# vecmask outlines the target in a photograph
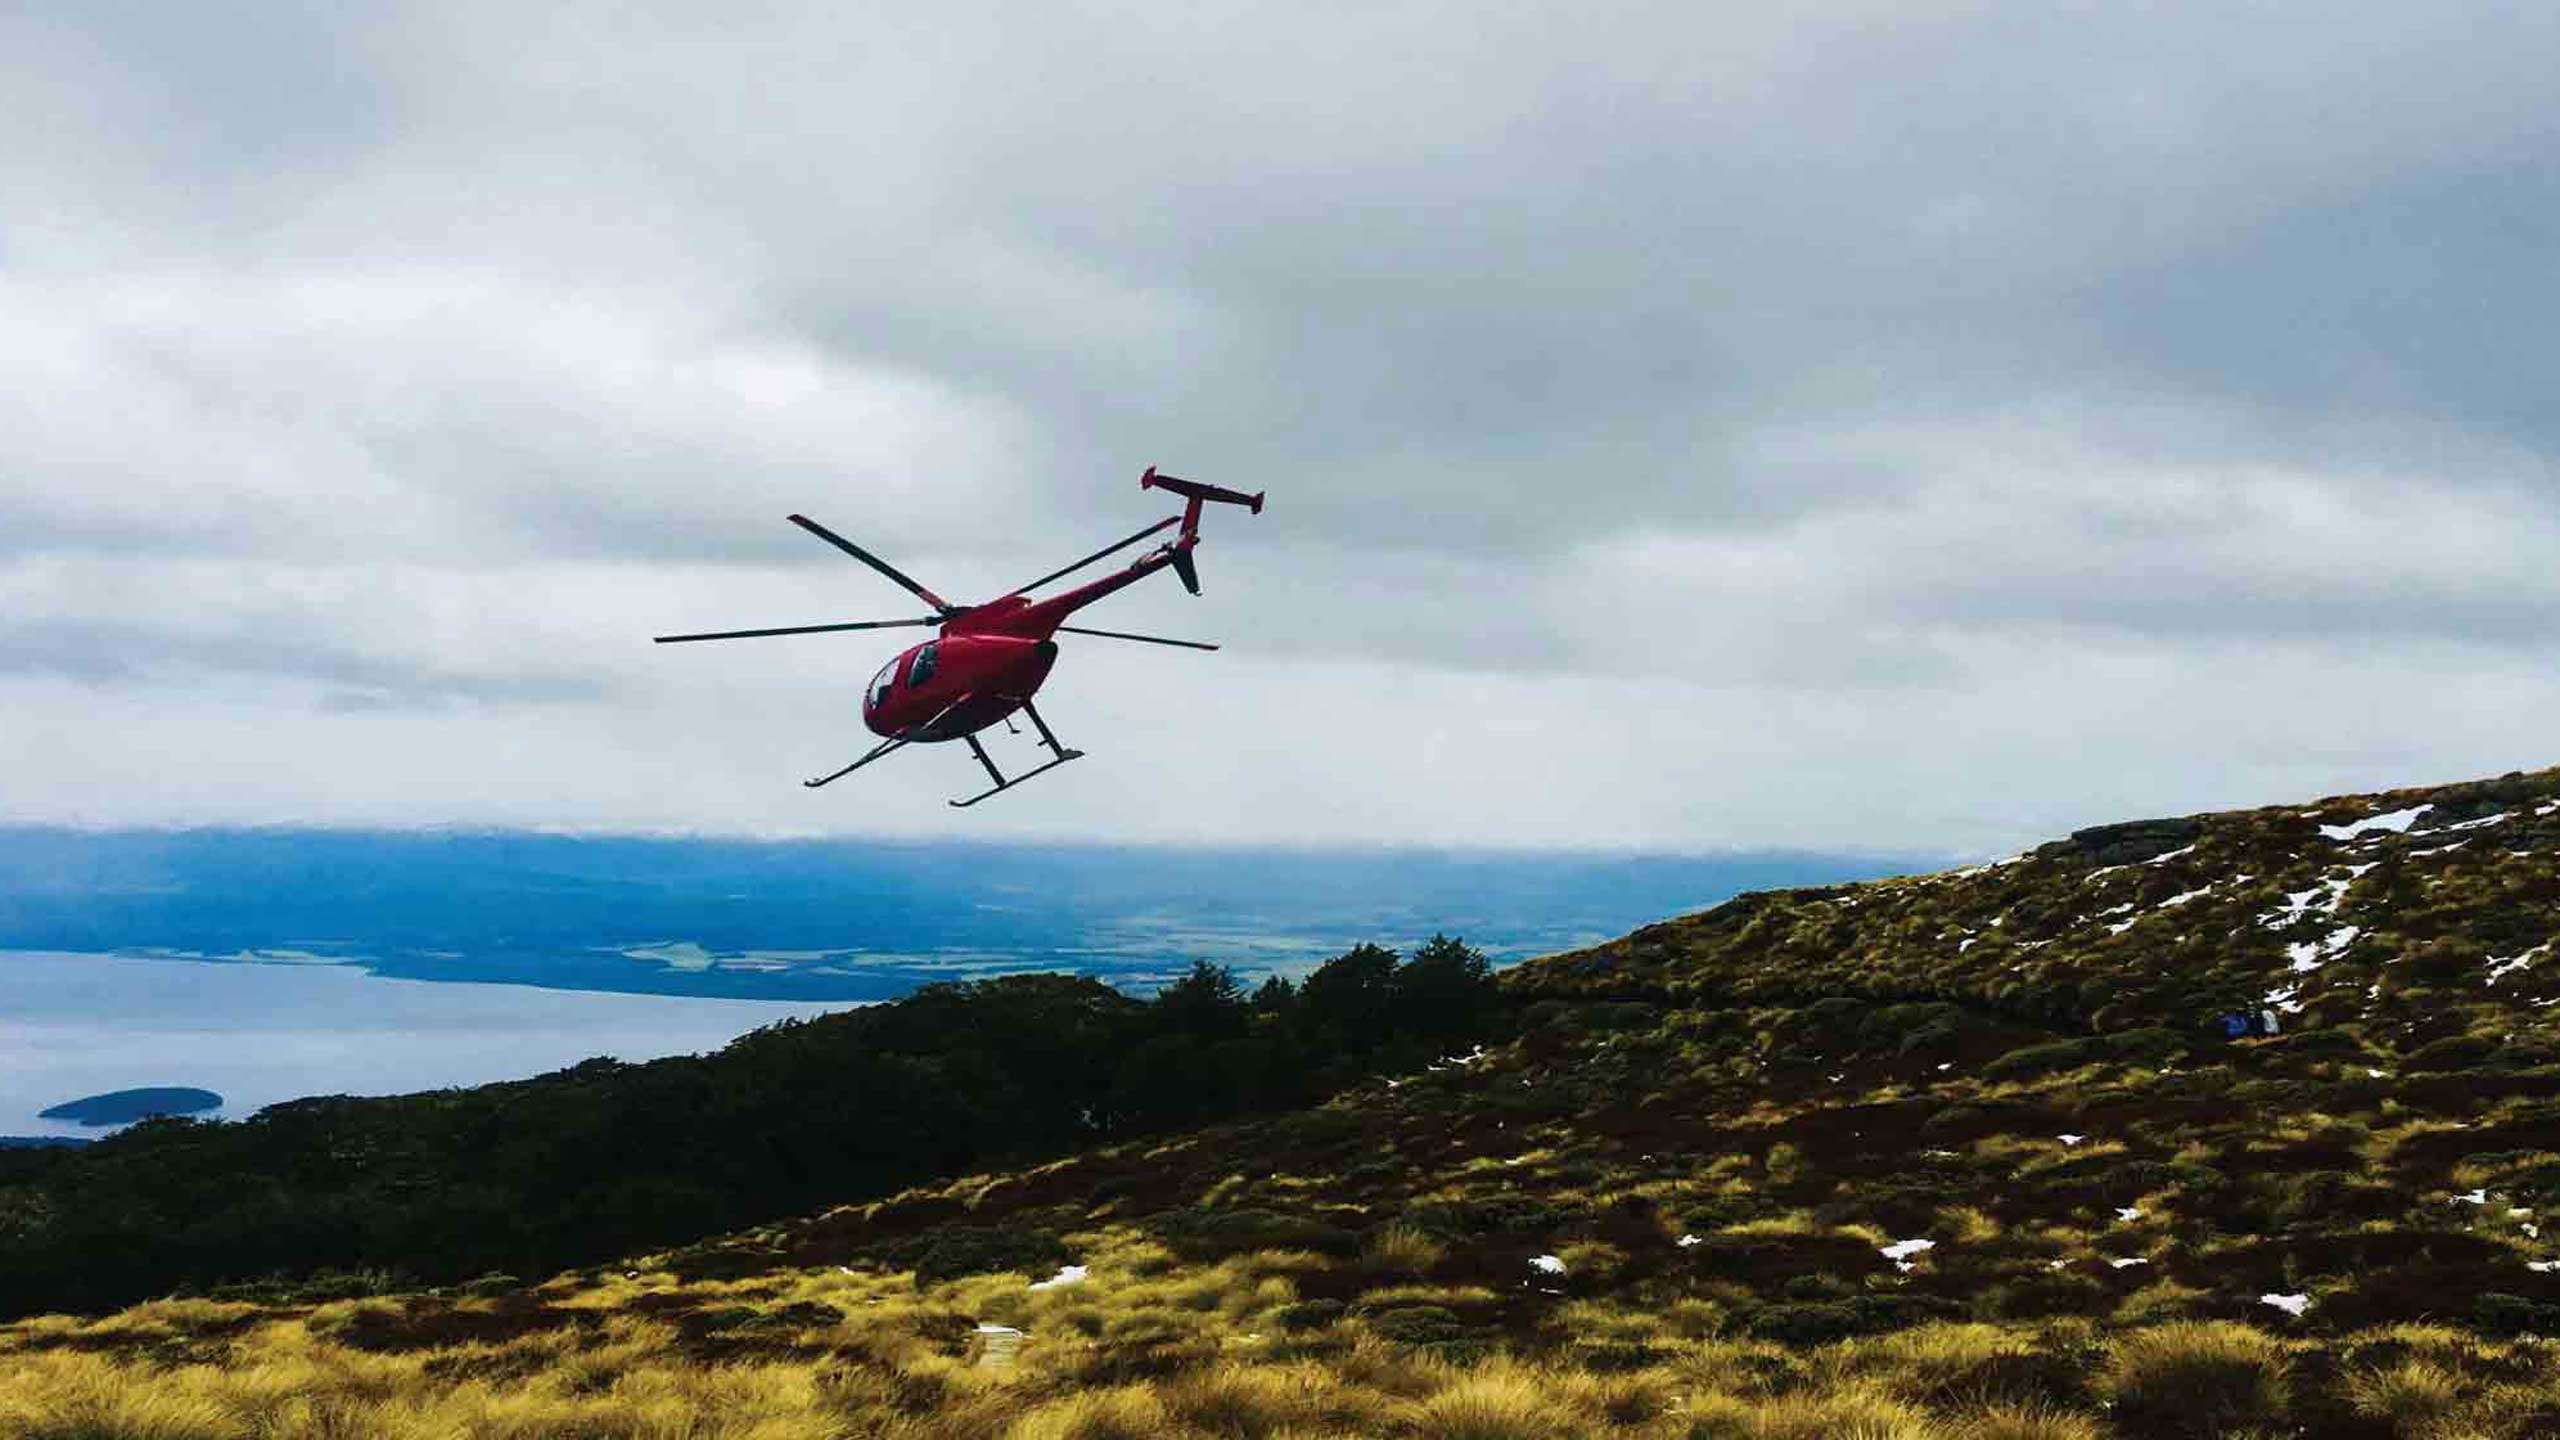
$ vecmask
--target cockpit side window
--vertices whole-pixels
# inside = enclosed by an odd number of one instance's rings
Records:
[[[907,683],[911,687],[920,687],[933,677],[938,664],[938,641],[928,643],[916,651],[910,664]]]

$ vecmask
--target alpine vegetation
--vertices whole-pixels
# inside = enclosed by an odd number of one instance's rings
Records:
[[[398,1161],[404,1191],[348,1181],[402,1147],[396,1129],[310,1130],[229,1171],[222,1222],[267,1248],[299,1233],[336,1268],[213,1279],[207,1250],[149,1247],[215,1128],[164,1120],[85,1152],[0,1155],[0,1256],[59,1295],[123,1237],[126,1289],[181,1292],[116,1311],[30,1315],[0,1329],[0,1430],[48,1436],[432,1435],[1738,1437],[2539,1436],[2559,1431],[2560,1184],[2560,770],[2457,785],[2089,829],[1998,864],[1850,886],[1760,893],[1488,979],[1456,941],[1411,960],[1356,951],[1306,983],[1247,994],[1211,970],[1135,1009],[1154,1017],[1047,1033],[1036,1069],[1007,1069],[978,1051],[919,1070],[914,1095],[987,1073],[1038,1104],[1038,1073],[1108,1075],[1154,1105],[1089,1118],[1065,1141],[1008,1129],[906,1131],[913,1155],[836,1175],[835,1203],[557,1266],[472,1276],[386,1265],[365,1204],[422,1188],[466,1195],[536,1129]],[[896,1037],[921,1068],[924,1013],[822,1030],[699,1083],[788,1087],[821,1073],[826,1038]],[[823,1109],[824,1125],[788,1133],[810,1155],[887,1117]],[[611,1104],[594,1090],[539,1094],[527,1127]],[[1254,1066],[1313,1058],[1324,1095],[1294,1093]],[[980,996],[931,996],[946,1021]]]

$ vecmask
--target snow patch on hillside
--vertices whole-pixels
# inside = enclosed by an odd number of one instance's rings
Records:
[[[2344,825],[2321,825],[2321,832],[2326,838],[2343,841],[2355,839],[2369,833],[2380,832],[2405,833],[2414,821],[2430,806],[2421,805],[2370,817]]]
[[[2546,943],[2514,956],[2502,958],[2493,957],[2484,981],[2487,985],[2494,985],[2507,974],[2530,968],[2537,958],[2552,948],[2551,942]]]
[[[2284,907],[2260,917],[2260,923],[2264,928],[2281,929],[2316,911],[2323,914],[2335,914],[2353,880],[2365,867],[2355,867],[2348,878],[2325,878],[2311,888],[2286,893]]]
[[[2348,946],[2362,933],[2358,926],[2340,926],[2318,943],[2297,943],[2287,946],[2292,973],[2308,973],[2316,971]]]

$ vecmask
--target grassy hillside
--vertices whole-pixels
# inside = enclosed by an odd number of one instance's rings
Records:
[[[312,1303],[161,1301],[100,1319],[34,1318],[0,1330],[0,1425],[25,1435],[1510,1436],[2526,1436],[2559,1431],[2560,1242],[2560,1041],[2560,770],[2472,784],[2091,830],[1997,866],[1848,887],[1758,894],[1505,976],[1515,1039],[1349,1090],[1317,1109],[1097,1148],[1039,1167],[975,1175],[554,1279]],[[2278,1034],[2226,1039],[2219,1016],[2273,1010]]]

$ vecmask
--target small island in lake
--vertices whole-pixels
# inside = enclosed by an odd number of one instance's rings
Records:
[[[86,1126],[100,1127],[124,1124],[155,1116],[191,1114],[220,1108],[225,1102],[219,1093],[193,1087],[141,1087],[104,1093],[68,1101],[41,1111],[40,1118],[73,1122]]]

